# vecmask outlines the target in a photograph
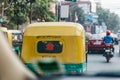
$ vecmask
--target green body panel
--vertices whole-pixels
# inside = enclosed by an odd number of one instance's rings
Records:
[[[17,54],[20,58],[21,55],[19,46],[13,46],[14,51],[18,53]]]
[[[37,75],[38,73],[38,72],[35,68],[32,63],[25,63],[25,64],[31,71]]]
[[[76,64],[64,64],[66,74],[72,74],[70,73],[75,72],[77,74],[81,74],[85,72],[86,71],[86,67],[87,65],[85,61],[84,63]]]
[[[85,72],[86,70],[86,65],[87,65],[85,61],[84,63],[76,64],[63,64],[63,65],[65,69],[65,74],[71,74],[72,71],[75,71],[77,75],[78,74],[81,74]],[[38,71],[37,71],[32,63],[25,63],[26,66],[32,71],[36,74],[38,74]]]

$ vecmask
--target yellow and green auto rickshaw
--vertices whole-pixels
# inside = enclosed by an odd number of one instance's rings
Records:
[[[0,27],[1,32],[5,35],[9,43],[13,48],[15,52],[16,52],[19,57],[20,55],[20,49],[18,48],[13,46],[12,36],[12,32],[11,34],[6,27]]]
[[[59,60],[64,68],[65,72],[65,74],[81,74],[85,72],[86,70],[86,60],[85,43],[85,33],[84,29],[81,25],[77,23],[67,22],[43,22],[39,23],[34,23],[27,26],[24,32],[24,36],[23,40],[22,49],[21,57],[23,61],[29,68],[33,70],[33,68],[34,64],[33,65],[34,60],[38,60],[44,58],[50,57],[51,58],[55,58]],[[36,70],[34,70],[34,71],[38,71]]]
[[[1,32],[4,34],[8,41],[11,46],[12,46],[12,34],[7,31],[9,30],[5,27],[0,27]]]
[[[22,44],[22,38],[23,40],[22,32],[19,30],[8,30],[8,32],[12,34],[12,41],[13,47],[14,47],[16,52],[19,53],[19,57],[20,56]]]

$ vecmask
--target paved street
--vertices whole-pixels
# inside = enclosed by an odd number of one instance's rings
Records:
[[[103,77],[104,78],[99,77],[101,78],[97,77],[96,78],[94,77],[90,77],[96,73],[101,72],[103,72],[112,71],[110,72],[114,71],[112,72],[119,71],[120,71],[120,58],[118,52],[118,46],[115,46],[115,55],[110,61],[110,63],[107,63],[105,57],[102,56],[102,54],[88,54],[88,59],[87,72],[85,76],[66,76],[59,80],[120,80],[120,78],[112,78],[114,77],[110,78],[111,77],[107,78]]]
[[[105,57],[102,56],[102,54],[89,54],[88,57],[88,61],[87,72],[89,73],[93,72],[92,73],[103,71],[110,71],[108,70],[116,71],[120,70],[120,63],[119,65],[120,61],[120,58],[118,52],[118,46],[115,46],[115,53],[113,58],[111,58],[110,63],[107,63]]]

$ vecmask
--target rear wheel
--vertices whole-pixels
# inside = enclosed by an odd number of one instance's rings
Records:
[[[107,58],[107,63],[109,63],[109,58]]]
[[[107,63],[109,63],[110,59],[110,58],[107,54],[106,59]]]

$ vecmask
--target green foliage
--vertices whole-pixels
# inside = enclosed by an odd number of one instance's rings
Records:
[[[120,25],[120,19],[118,15],[114,13],[112,13],[108,10],[102,8],[98,8],[97,11],[98,17],[99,15],[98,20],[99,24],[102,24],[100,23],[105,22],[106,26],[107,24],[108,29],[113,30],[117,29]]]
[[[8,23],[9,24],[10,23],[11,25],[11,23],[15,25],[16,26],[20,25],[28,21],[28,13],[29,9],[28,9],[26,0],[6,0],[7,10],[5,10],[5,16],[7,16],[7,20],[9,20]]]
[[[13,26],[17,26],[22,24],[29,21],[27,20],[30,19],[30,15],[32,10],[32,19],[35,20],[40,19],[40,21],[44,21],[42,20],[49,21],[55,21],[55,15],[51,12],[50,11],[49,6],[50,8],[49,2],[56,2],[56,0],[0,0],[0,9],[2,6],[2,2],[6,3],[5,4],[4,6],[5,6],[4,16],[6,17],[5,19],[4,26],[6,22],[6,25],[9,25],[13,27]]]
[[[42,20],[47,21],[54,21],[55,19],[54,14],[50,12],[50,7],[49,9],[50,4],[49,6],[49,0],[36,0],[36,2],[33,6],[33,12],[32,13],[34,14],[33,18],[36,19],[40,19],[40,21],[44,21]]]
[[[77,10],[78,22],[82,24],[83,25],[85,21],[85,17],[84,10],[83,9],[78,7]]]
[[[11,22],[15,24],[20,25],[24,23],[28,20],[26,16],[27,15],[22,14],[24,13],[19,12],[16,16],[15,14],[14,16],[10,18],[10,22]]]
[[[70,4],[70,21],[75,22],[76,20],[75,19],[75,15],[78,19],[77,22],[83,25],[85,21],[85,17],[84,10],[76,5],[74,5],[74,2],[71,6]]]
[[[53,13],[49,11],[49,14],[48,12],[49,15],[47,15],[46,21],[50,22],[54,22],[55,20],[55,15],[53,15]]]
[[[56,0],[49,0],[49,2],[53,2],[56,3],[58,1]]]

